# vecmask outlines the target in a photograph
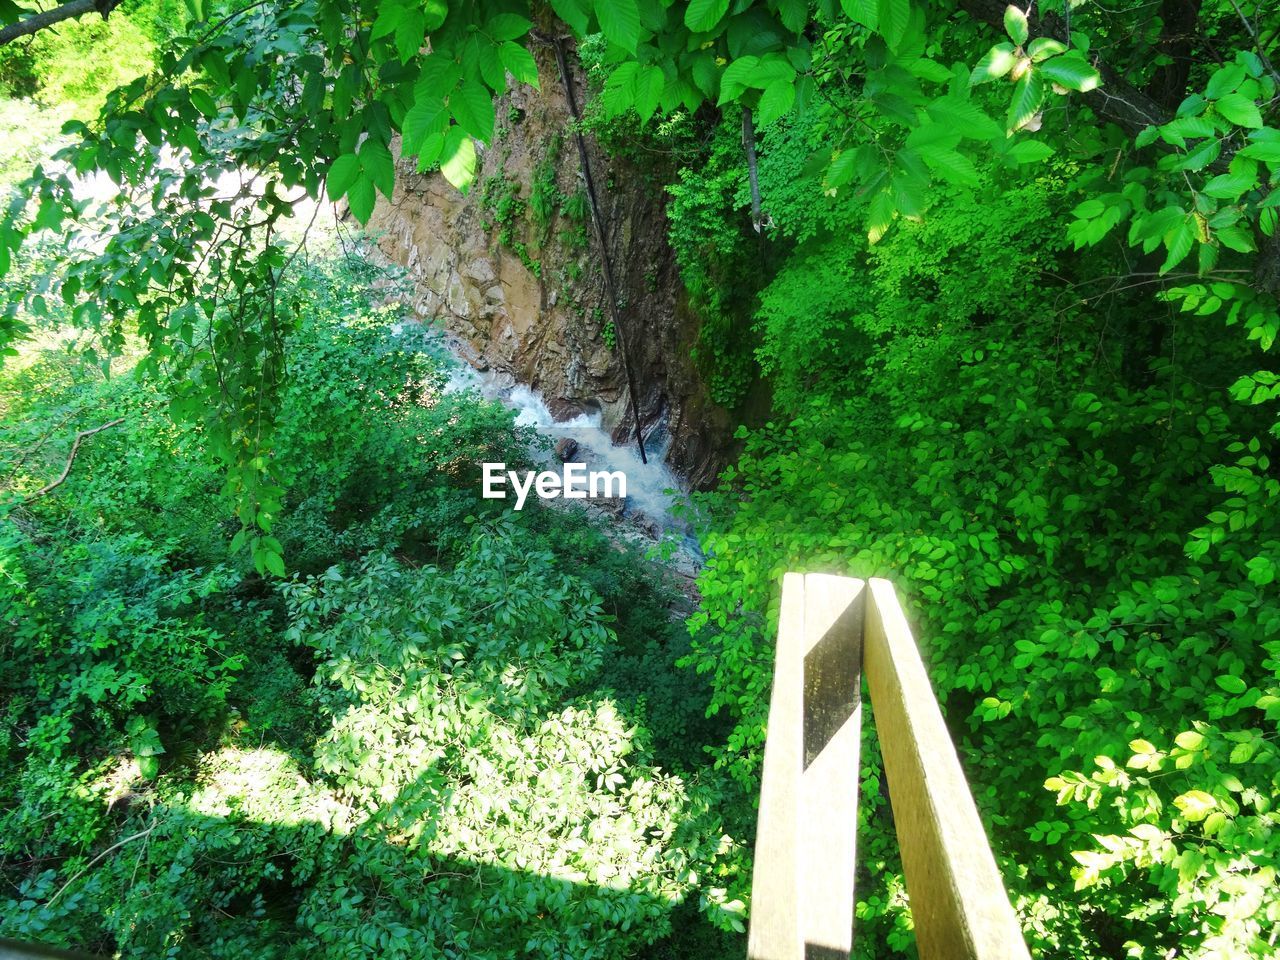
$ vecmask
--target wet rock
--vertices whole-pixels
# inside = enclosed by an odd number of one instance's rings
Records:
[[[556,443],[554,448],[555,454],[561,462],[571,462],[578,452],[579,445],[577,440],[571,437],[562,437]]]
[[[590,501],[595,507],[607,516],[619,520],[623,517],[626,505],[624,498],[599,498]]]

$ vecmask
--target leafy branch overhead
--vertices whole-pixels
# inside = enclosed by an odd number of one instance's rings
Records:
[[[245,537],[274,568],[269,525],[280,495],[272,474],[270,437],[290,320],[275,293],[293,255],[275,228],[305,198],[343,200],[361,223],[395,190],[395,151],[465,192],[474,182],[480,150],[496,136],[495,98],[512,84],[539,84],[537,50],[550,36],[602,37],[600,106],[606,116],[673,117],[705,110],[750,110],[760,131],[808,118],[833,83],[850,94],[849,108],[804,169],[812,190],[858,198],[868,241],[877,243],[900,221],[925,218],[939,186],[983,191],[991,164],[1032,177],[1045,161],[1068,162],[1089,149],[1079,131],[1108,121],[1112,167],[1093,181],[1070,232],[1078,246],[1095,245],[1128,220],[1127,243],[1144,254],[1163,248],[1162,273],[1178,268],[1194,251],[1199,272],[1217,269],[1225,254],[1251,258],[1262,291],[1280,285],[1271,176],[1280,168],[1276,129],[1267,124],[1276,82],[1262,51],[1243,49],[1198,91],[1168,80],[1177,102],[1159,104],[1133,86],[1146,65],[1106,63],[1092,49],[1115,28],[1087,11],[966,0],[958,18],[951,5],[913,0],[698,0],[684,5],[628,0],[555,0],[549,4],[393,0],[251,3],[218,11],[194,2],[191,29],[161,54],[156,72],[113,93],[98,121],[66,128],[76,141],[18,192],[0,228],[0,273],[28,237],[72,228],[109,237],[105,245],[72,245],[62,268],[18,292],[0,320],[0,341],[13,342],[54,300],[69,304],[74,322],[97,335],[106,354],[117,349],[131,323],[149,346],[151,368],[174,379],[176,415],[203,421],[241,502]],[[122,203],[97,207],[77,197],[76,182],[95,175],[118,184]],[[233,197],[207,188],[233,170],[243,183]]]
[[[1046,960],[1271,960],[1280,916],[1280,310],[1280,11],[1260,0],[845,0],[560,0],[547,4],[405,0],[137,0],[3,47],[0,81],[16,84],[0,120],[42,160],[0,220],[0,461],[0,650],[0,930],[101,954],[370,959],[669,956],[740,960],[751,897],[751,849],[783,571],[805,569],[891,578],[901,592],[1030,950]],[[379,228],[404,171],[433,171],[428,203],[457,208],[433,187],[479,194],[457,229],[481,231],[612,350],[629,342],[579,295],[608,280],[582,269],[591,204],[555,126],[525,84],[560,105],[568,75],[586,79],[571,131],[581,151],[593,136],[617,177],[619,281],[642,325],[656,300],[672,304],[680,336],[655,338],[656,357],[691,372],[680,431],[759,410],[717,482],[684,513],[703,547],[695,608],[680,625],[658,570],[617,538],[562,510],[509,511],[480,495],[479,463],[524,460],[530,439],[509,409],[445,387],[431,332],[396,302],[397,279],[350,248],[307,242],[329,199]],[[872,719],[861,765],[857,957],[878,960],[918,954]],[[124,58],[133,82],[76,114],[50,90]],[[0,28],[34,29],[35,3],[0,3]],[[89,114],[52,147],[26,127]]]

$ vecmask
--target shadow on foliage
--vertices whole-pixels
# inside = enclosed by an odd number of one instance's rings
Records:
[[[202,784],[185,803],[158,804],[120,830],[123,837],[72,878],[56,883],[51,870],[29,886],[21,928],[4,932],[27,942],[75,948],[96,956],[211,958],[321,958],[407,960],[434,957],[706,957],[742,955],[742,938],[716,930],[697,911],[696,898],[684,903],[671,889],[677,866],[665,872],[640,859],[630,862],[605,846],[593,847],[593,824],[567,824],[560,834],[533,838],[525,850],[485,851],[486,836],[435,835],[436,828],[459,797],[453,788],[440,791],[431,771],[426,771],[370,816],[341,804],[327,791],[305,782],[288,756],[271,748],[244,752],[224,749],[202,772]],[[497,792],[494,818],[501,821],[503,796]]]

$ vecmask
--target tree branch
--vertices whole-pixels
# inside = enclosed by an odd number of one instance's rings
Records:
[[[1094,58],[1093,63],[1103,79],[1102,86],[1081,95],[1099,117],[1115,123],[1132,136],[1148,125],[1161,125],[1172,119],[1174,113],[1132,85],[1116,70],[1103,61]],[[1033,2],[1029,14],[1030,28],[1033,36],[1045,36],[1069,43],[1069,36],[1065,21],[1057,14],[1041,15]],[[961,0],[960,6],[973,18],[991,25],[1002,31],[1006,0]]]
[[[45,908],[51,908],[63,893],[81,876],[114,851],[135,840],[148,836],[157,827],[157,822],[153,822],[149,827],[111,845],[96,856],[84,867],[68,880],[62,886],[49,901]]]
[[[1248,35],[1253,41],[1257,50],[1259,58],[1266,69],[1276,80],[1280,81],[1280,74],[1270,60],[1267,55],[1255,26],[1246,16],[1236,0],[1230,0],[1231,5],[1237,14]]]
[[[101,13],[104,21],[119,0],[67,0],[69,1],[0,28],[0,47],[19,38],[30,35],[68,19],[77,18],[94,11]]]
[[[1132,137],[1149,125],[1158,126],[1173,120],[1173,111],[1128,83],[1119,72],[1100,59],[1094,59],[1093,64],[1102,77],[1103,85],[1081,96],[1100,118],[1115,123]],[[1280,297],[1280,231],[1276,231],[1259,249],[1254,269],[1253,285],[1258,290]],[[1005,0],[961,0],[960,6],[972,17],[1002,30]],[[1056,14],[1041,15],[1032,0],[1029,18],[1032,35],[1049,36],[1067,42],[1068,34],[1064,20]],[[1235,149],[1228,144],[1209,170],[1225,170]],[[1261,52],[1264,45],[1248,20],[1244,16],[1235,0],[1230,0]],[[1166,91],[1166,96],[1182,96],[1185,92]],[[1270,61],[1264,60],[1264,66],[1274,71]]]
[[[106,429],[116,426],[124,422],[125,418],[121,417],[94,428],[78,432],[74,439],[72,446],[61,474],[57,479],[47,484],[26,498],[24,502],[29,503],[46,495],[66,481],[69,475],[79,448],[83,440]]]

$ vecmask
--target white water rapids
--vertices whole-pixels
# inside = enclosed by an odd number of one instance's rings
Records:
[[[457,357],[450,373],[449,390],[474,390],[486,398],[500,401],[515,412],[517,425],[533,427],[539,434],[556,442],[568,437],[578,445],[569,460],[584,463],[588,471],[622,471],[627,479],[627,493],[623,510],[623,517],[647,519],[662,534],[683,534],[683,525],[671,514],[674,501],[688,496],[684,484],[666,465],[665,460],[669,439],[662,423],[650,430],[645,447],[647,463],[642,461],[634,440],[622,445],[615,445],[609,432],[603,428],[601,413],[581,414],[569,420],[557,421],[541,396],[524,384],[505,385],[499,377],[490,373],[480,373]],[[553,451],[534,450],[535,459],[552,467],[558,467],[560,461]]]
[[[610,432],[603,427],[601,413],[584,413],[567,420],[557,420],[541,396],[524,384],[512,382],[510,376],[476,370],[463,359],[451,338],[423,328],[429,344],[425,349],[445,367],[448,377],[446,392],[474,391],[484,398],[502,403],[516,414],[516,425],[528,426],[554,443],[568,437],[578,445],[568,460],[586,465],[587,471],[620,471],[625,474],[627,493],[622,509],[622,519],[631,521],[636,530],[664,539],[673,539],[684,559],[697,560],[701,556],[695,541],[688,536],[685,522],[673,514],[673,507],[688,500],[688,486],[664,463],[670,440],[663,422],[650,427],[644,445],[648,463],[642,461],[633,438],[624,444],[614,445]],[[539,445],[530,450],[531,458],[550,469],[558,470],[562,462],[550,446]],[[391,331],[398,336],[411,333],[416,324],[395,324]]]

